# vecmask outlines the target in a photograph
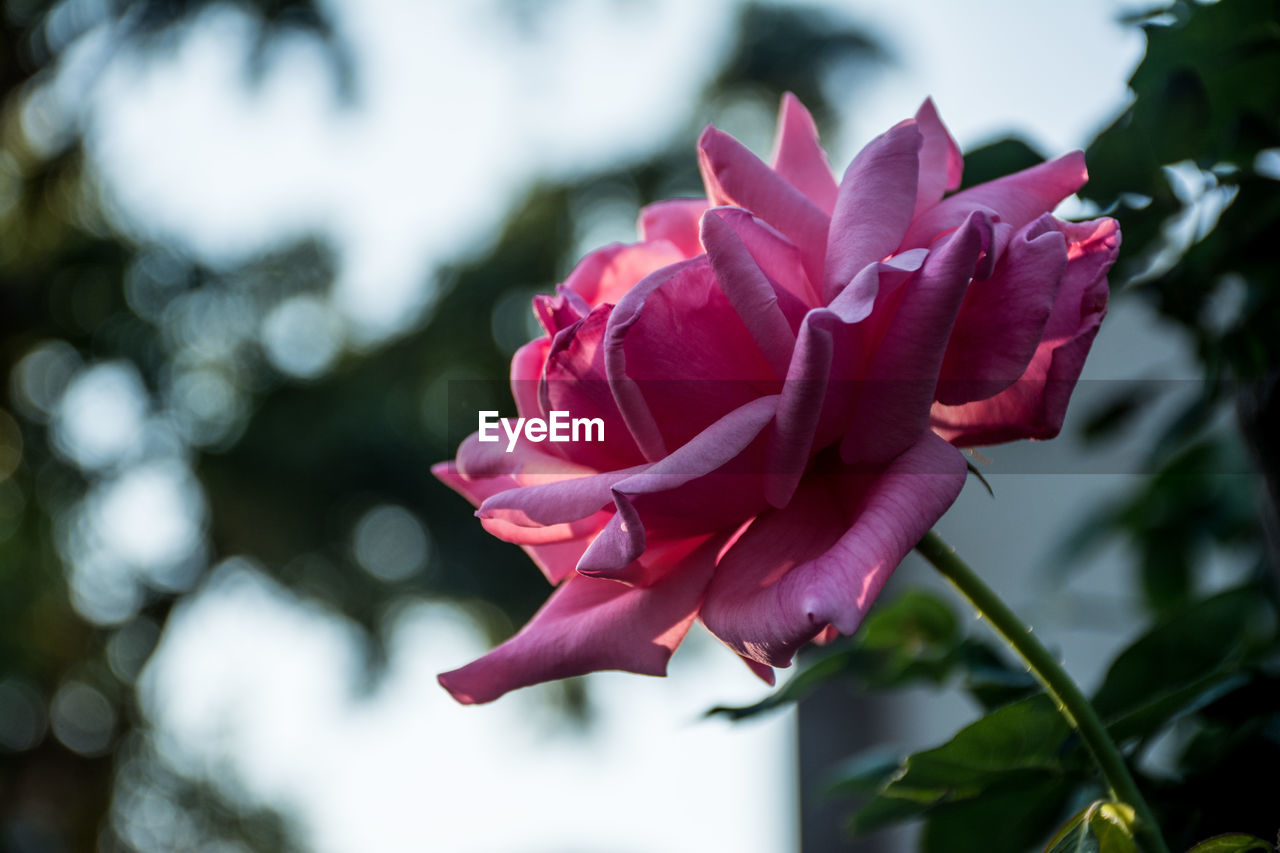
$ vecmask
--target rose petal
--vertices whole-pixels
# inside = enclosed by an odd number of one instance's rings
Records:
[[[566,459],[546,449],[554,445],[529,442],[521,436],[516,442],[511,452],[507,452],[509,441],[504,428],[500,425],[495,431],[499,440],[483,442],[479,440],[479,432],[472,433],[459,445],[456,465],[461,475],[469,479],[504,476],[514,477],[519,484],[543,483],[576,478],[595,473],[595,469]]]
[[[481,522],[486,531],[500,540],[519,545],[547,545],[582,539],[586,537],[588,541],[607,524],[612,514],[606,511],[602,511],[575,521],[538,527],[521,526],[498,517],[482,518]]]
[[[552,584],[558,584],[575,569],[579,560],[597,531],[605,524],[608,519],[602,513],[571,525],[557,525],[536,530],[528,529],[529,534],[540,535],[542,540],[522,543],[524,550]],[[440,463],[432,467],[432,473],[445,484],[477,506],[490,496],[515,487],[516,483],[512,477],[497,477],[471,481],[464,478],[453,463]],[[487,530],[505,541],[512,541],[507,534],[514,533],[514,525],[497,527],[491,526],[505,523],[482,521]]]
[[[699,220],[709,205],[705,198],[667,200],[650,204],[641,209],[638,222],[638,230],[643,242],[665,240],[673,245],[686,257],[693,257],[703,251],[699,238]]]
[[[1054,306],[1037,351],[1021,378],[995,397],[959,406],[933,405],[932,418],[935,431],[958,446],[984,445],[1028,438],[1050,439],[1061,430],[1068,402],[1107,307],[1108,287],[1106,276],[1119,251],[1120,235],[1116,221],[1107,218],[1080,223],[1055,222],[1068,241],[1068,261]]]
[[[797,338],[778,303],[778,294],[733,228],[713,209],[702,219],[702,241],[706,248],[712,270],[720,287],[777,377],[785,377]]]
[[[620,301],[610,317],[605,342],[605,368],[622,416],[648,459],[662,458],[666,449],[680,446],[725,415],[761,395],[775,393],[781,383],[719,285],[706,255],[658,271],[641,282]]]
[[[916,198],[920,148],[923,137],[913,121],[907,121],[896,126],[867,144],[851,163],[842,180],[828,232],[823,290],[824,301],[830,302],[866,264],[885,259],[899,246],[910,224]]]
[[[683,260],[687,255],[676,246],[664,239],[632,244],[613,244],[590,253],[580,261],[564,282],[563,287],[574,291],[593,307],[602,303],[616,304],[623,295],[645,276],[665,266]]]
[[[711,540],[669,571],[662,581],[644,589],[575,574],[567,580],[519,633],[474,663],[439,676],[440,684],[464,705],[489,702],[514,689],[545,681],[612,669],[652,675],[665,675],[667,662],[693,621],[712,571],[721,542]]]
[[[746,657],[739,655],[739,659],[759,678],[767,685],[771,687],[776,685],[776,676],[772,667],[758,662]]]
[[[773,507],[785,507],[809,464],[810,454],[841,435],[853,411],[860,385],[856,378],[862,373],[864,356],[859,347],[860,331],[857,326],[871,314],[881,288],[894,290],[922,265],[927,253],[922,249],[900,254],[886,262],[867,265],[829,307],[812,311],[805,318],[782,393],[772,440],[768,452],[765,487],[767,500]]]
[[[919,154],[919,177],[913,218],[919,217],[923,212],[941,200],[946,191],[955,189],[961,184],[963,164],[961,151],[941,120],[931,98],[926,98],[914,118],[923,138]]]
[[[799,324],[807,310],[820,305],[818,290],[808,279],[799,250],[791,241],[767,223],[748,211],[734,207],[717,207],[712,214],[716,216],[735,233],[759,268],[773,285],[780,307],[793,329],[798,329]]]
[[[990,397],[1004,390],[1022,375],[1038,347],[1052,311],[1067,262],[1067,245],[1062,233],[1055,229],[1052,217],[1047,214],[1017,233],[992,277],[984,281],[974,281],[968,288],[948,344],[941,370],[937,399],[946,405],[957,405]]]
[[[709,125],[699,139],[699,163],[709,198],[713,205],[733,205],[753,212],[789,238],[800,250],[810,281],[821,281],[829,218],[822,209],[733,138]]]
[[[612,306],[606,304],[595,307],[582,321],[561,331],[547,351],[544,370],[538,386],[540,406],[547,414],[554,411],[567,412],[571,418],[599,419],[602,428],[578,441],[561,442],[550,445],[551,451],[593,469],[604,470],[641,464],[645,458],[634,442],[611,391],[605,365],[603,345]],[[604,441],[597,440],[602,432]]]
[[[934,205],[913,221],[902,242],[901,249],[928,246],[938,235],[960,226],[975,210],[989,212],[1015,229],[1020,229],[1046,212],[1051,212],[1059,203],[1082,187],[1087,180],[1083,153],[1078,151],[1064,156],[962,191]]]
[[[648,468],[647,464],[630,468],[609,471],[550,482],[519,486],[492,494],[484,499],[477,512],[478,517],[485,519],[499,519],[518,526],[537,527],[574,522],[588,517],[613,503],[612,487],[621,481]]]
[[[856,401],[840,451],[846,462],[885,462],[910,446],[927,426],[946,344],[980,254],[990,244],[991,224],[982,214],[972,214],[964,225],[931,251],[918,275],[900,289],[896,305],[886,320],[882,339],[871,343],[870,365],[861,378]]]
[[[665,457],[613,485],[611,489],[617,513],[595,539],[578,567],[580,573],[615,577],[645,552],[648,531],[666,518],[678,522],[680,532],[709,532],[723,527],[737,519],[748,518],[763,507],[763,485],[757,472],[730,472],[719,478],[709,478],[739,457],[762,436],[777,412],[778,397],[761,397],[732,412]],[[726,490],[726,481],[733,486]]]
[[[782,98],[776,135],[775,151],[772,161],[774,170],[804,194],[829,216],[834,208],[837,192],[837,185],[825,153],[819,142],[817,129],[811,114],[794,94],[786,91]]]
[[[510,382],[519,417],[545,417],[545,412],[540,409],[538,388],[550,343],[549,338],[538,338],[517,350],[512,359],[510,374]]]
[[[579,321],[590,311],[590,307],[582,297],[573,290],[562,286],[556,295],[538,294],[533,297],[533,310],[540,323],[549,336],[554,337],[557,333]]]
[[[647,544],[643,553],[621,568],[593,569],[591,559],[584,551],[576,566],[576,572],[586,576],[603,578],[630,586],[650,586],[660,581],[672,567],[682,561],[712,535],[722,535],[722,531],[715,534],[702,533],[694,535],[677,537]],[[621,509],[612,519],[623,515]]]
[[[741,655],[771,666],[788,666],[796,650],[832,624],[844,635],[854,632],[894,568],[954,501],[964,483],[966,468],[962,454],[927,430],[914,445],[878,473],[844,473],[807,477],[788,507],[763,513],[719,561],[700,616],[714,634]]]

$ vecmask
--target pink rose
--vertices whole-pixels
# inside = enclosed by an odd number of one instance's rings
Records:
[[[547,333],[516,352],[510,373],[519,416],[545,418],[555,409],[602,421],[605,440],[562,443],[464,440],[455,462],[436,466],[433,473],[479,507],[477,514],[491,534],[523,546],[557,590],[523,630],[485,656],[439,679],[461,703],[488,702],[517,687],[605,668],[659,675],[696,617],[768,682],[806,642],[854,632],[893,569],[958,496],[967,472],[959,447],[1055,435],[1107,303],[1107,272],[1118,251],[1119,231],[1113,219],[1067,224],[1049,212],[1087,180],[1080,152],[947,196],[960,185],[963,159],[931,103],[864,147],[837,184],[806,109],[789,94],[783,98],[774,164],[766,165],[728,135],[708,126],[698,145],[708,199],[663,201],[641,211],[639,243],[606,247],[587,256],[552,296],[538,296],[533,307]]]

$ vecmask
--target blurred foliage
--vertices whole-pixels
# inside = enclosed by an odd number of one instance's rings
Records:
[[[1059,555],[1066,570],[1081,565],[1102,545],[1121,541],[1132,556],[1133,579],[1152,620],[1143,634],[1116,657],[1092,701],[1131,763],[1173,850],[1270,850],[1280,824],[1273,770],[1280,758],[1280,514],[1280,283],[1276,241],[1280,231],[1280,5],[1272,0],[1224,0],[1218,3],[1179,2],[1129,21],[1145,30],[1149,49],[1130,81],[1134,101],[1088,148],[1090,179],[1081,196],[1121,222],[1125,244],[1111,279],[1114,297],[1145,300],[1192,341],[1203,373],[1203,384],[1163,426],[1140,470],[1149,472],[1122,498],[1098,507],[1066,540]],[[892,761],[879,752],[847,762],[832,783],[832,794],[861,799],[850,828],[861,833],[904,820],[923,819],[922,848],[930,853],[1040,849],[1124,853],[1135,850],[1129,806],[1104,800],[1100,782],[1049,700],[996,650],[965,636],[946,603],[911,592],[874,610],[856,636],[815,654],[787,684],[755,706],[716,711],[743,718],[793,702],[832,679],[850,679],[874,690],[961,683],[986,714],[945,745]],[[1085,439],[1102,444],[1130,430],[1154,387],[1119,390],[1086,417]],[[1040,157],[1021,141],[1005,140],[966,154],[966,185],[1034,164]],[[1224,558],[1247,567],[1242,586],[1215,592],[1211,568]],[[983,697],[973,686],[993,678],[1011,692]]]
[[[506,375],[511,349],[523,340],[530,290],[548,290],[570,270],[593,201],[618,197],[634,208],[657,198],[701,193],[690,126],[642,159],[530,189],[485,251],[432,273],[441,284],[429,310],[397,338],[344,352],[329,296],[335,273],[331,249],[309,239],[232,269],[210,269],[175,248],[122,233],[105,207],[81,150],[84,115],[46,116],[45,88],[57,77],[60,54],[87,32],[110,31],[112,54],[161,55],[216,5],[249,13],[258,27],[244,80],[252,86],[281,34],[317,38],[331,60],[336,95],[358,101],[361,72],[320,4],[290,0],[143,0],[66,0],[58,3],[12,0],[0,11],[0,374],[0,723],[0,849],[26,852],[71,850],[156,851],[215,849],[286,851],[300,847],[292,816],[244,804],[232,778],[188,776],[167,757],[139,706],[134,683],[165,631],[176,602],[198,590],[208,568],[227,556],[243,555],[305,600],[363,625],[371,638],[368,674],[373,680],[385,653],[378,641],[383,622],[406,597],[443,598],[467,608],[499,639],[528,617],[547,595],[545,584],[520,551],[465,523],[466,503],[429,477],[428,465],[450,457],[463,429],[450,387]],[[799,6],[745,5],[740,10],[736,39],[695,112],[702,120],[756,111],[756,123],[770,122],[782,90],[796,90],[822,115],[831,115],[822,80],[885,59],[872,40],[842,19]],[[182,483],[195,538],[182,553],[153,563],[108,560],[93,519],[135,473],[158,466]],[[125,452],[99,443],[96,457],[67,437],[66,401],[92,380],[137,396],[140,448]],[[288,371],[271,352],[270,327],[278,320],[313,345],[337,347],[335,360],[314,370]],[[566,706],[581,710],[586,699],[578,682],[562,688]],[[414,560],[395,550],[393,532],[416,546]],[[361,531],[376,522],[373,551],[362,553]]]

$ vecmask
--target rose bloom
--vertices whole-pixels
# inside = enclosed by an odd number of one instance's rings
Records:
[[[604,441],[495,443],[465,440],[454,462],[435,466],[434,474],[472,502],[489,533],[522,546],[556,589],[524,629],[485,656],[439,679],[461,703],[488,702],[517,687],[608,668],[659,675],[696,617],[767,682],[806,643],[854,632],[891,572],[957,497],[967,475],[962,447],[1055,435],[1107,304],[1107,274],[1121,238],[1114,219],[1064,223],[1049,213],[1087,181],[1080,151],[960,192],[962,157],[931,103],[863,148],[837,183],[807,110],[789,94],[783,99],[772,166],[712,126],[701,135],[697,152],[708,198],[658,202],[641,211],[638,243],[605,247],[585,257],[553,296],[536,296],[533,309],[547,332],[515,353],[510,374],[519,416],[546,418],[553,409],[604,420]]]

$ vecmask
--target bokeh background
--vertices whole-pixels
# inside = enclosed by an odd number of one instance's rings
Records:
[[[664,681],[608,673],[522,691],[486,708],[457,708],[433,679],[513,632],[549,592],[520,551],[486,536],[464,502],[428,476],[475,417],[450,405],[450,384],[503,378],[510,354],[534,333],[529,296],[551,289],[589,248],[633,237],[637,208],[656,199],[701,193],[693,143],[708,120],[766,155],[780,93],[793,90],[813,110],[838,171],[862,144],[933,97],[968,156],[969,184],[1089,144],[1094,183],[1061,214],[1117,213],[1126,233],[1113,304],[1063,440],[984,458],[995,499],[974,482],[940,527],[1051,640],[1090,687],[1142,618],[1174,611],[1193,596],[1267,577],[1263,520],[1275,514],[1255,459],[1275,467],[1274,253],[1265,236],[1279,217],[1274,43],[1255,35],[1273,4],[1223,0],[1231,15],[1184,3],[1151,20],[1143,3],[771,3],[736,0],[369,1],[5,0],[0,30],[0,848],[16,851],[622,851],[907,849],[918,844],[919,826],[854,843],[843,832],[849,801],[825,792],[837,760],[868,746],[911,748],[944,739],[981,709],[965,692],[929,686],[869,696],[864,685],[828,685],[794,709],[736,724],[703,712],[759,699],[768,690],[711,639],[694,633]],[[1128,82],[1148,46],[1142,22],[1178,57]],[[889,593],[932,580],[908,560]],[[1176,775],[1176,748],[1151,759]]]

